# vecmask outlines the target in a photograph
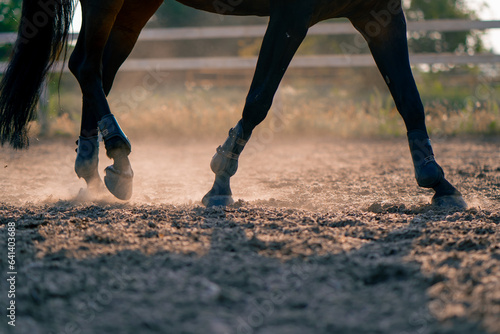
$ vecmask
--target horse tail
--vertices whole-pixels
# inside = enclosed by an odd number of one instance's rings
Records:
[[[6,71],[0,83],[0,142],[2,146],[6,143],[17,149],[29,147],[28,135],[28,123],[35,119],[37,106],[44,81],[49,71],[61,55],[65,56],[68,36],[74,9],[74,0],[24,0],[22,6],[22,13],[16,42]]]

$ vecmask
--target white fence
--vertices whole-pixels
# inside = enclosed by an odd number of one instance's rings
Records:
[[[152,69],[170,71],[180,70],[241,69],[250,69],[256,66],[257,57],[220,57],[188,58],[134,59],[127,60],[122,66],[121,71],[143,71]],[[140,41],[160,41],[247,38],[263,37],[267,26],[238,26],[226,27],[182,28],[152,29],[143,30],[139,38]],[[296,68],[341,67],[357,67],[376,66],[370,55],[358,55],[346,54],[342,55],[301,56],[296,56],[290,66]],[[409,32],[423,32],[427,31],[446,32],[493,29],[500,29],[500,21],[439,20],[429,20],[431,21],[409,22],[408,27]],[[500,55],[492,54],[476,54],[472,55],[464,54],[434,53],[432,54],[411,54],[411,60],[413,64],[469,64],[500,63]],[[309,35],[331,35],[354,34],[358,33],[350,23],[322,23],[310,28]],[[15,33],[0,34],[0,44],[12,43],[17,38]],[[6,69],[6,63],[0,63],[0,74]],[[76,34],[71,37],[76,38]]]

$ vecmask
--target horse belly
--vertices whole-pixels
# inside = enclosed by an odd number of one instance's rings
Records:
[[[244,16],[249,15],[264,16],[268,16],[270,11],[270,0],[175,0],[190,7],[209,12],[225,15],[237,15]]]

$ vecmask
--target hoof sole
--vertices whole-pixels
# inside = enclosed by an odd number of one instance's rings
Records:
[[[203,205],[207,207],[224,206],[228,206],[234,204],[234,200],[233,200],[232,196],[228,196],[219,195],[215,196],[205,196],[202,200]]]
[[[467,204],[461,195],[448,195],[450,196],[445,196],[437,197],[432,199],[432,205],[441,208],[456,208],[462,210],[468,209],[467,208]]]
[[[107,189],[117,198],[125,201],[130,199],[132,195],[133,189],[133,175],[125,175],[115,170],[111,165],[105,169],[106,176],[105,174],[104,181]]]

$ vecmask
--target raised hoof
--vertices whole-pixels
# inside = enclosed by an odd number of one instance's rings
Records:
[[[231,195],[218,195],[210,196],[207,194],[202,200],[203,205],[207,207],[224,206],[229,206],[235,203]]]
[[[104,182],[108,190],[117,198],[125,201],[130,199],[132,195],[133,189],[133,173],[131,169],[129,172],[123,172],[116,169],[112,166],[110,166],[105,169],[105,173]]]
[[[437,197],[432,198],[432,205],[439,208],[455,208],[461,210],[466,210],[468,206],[467,205],[467,204],[461,195],[457,194],[455,195],[449,195]]]

